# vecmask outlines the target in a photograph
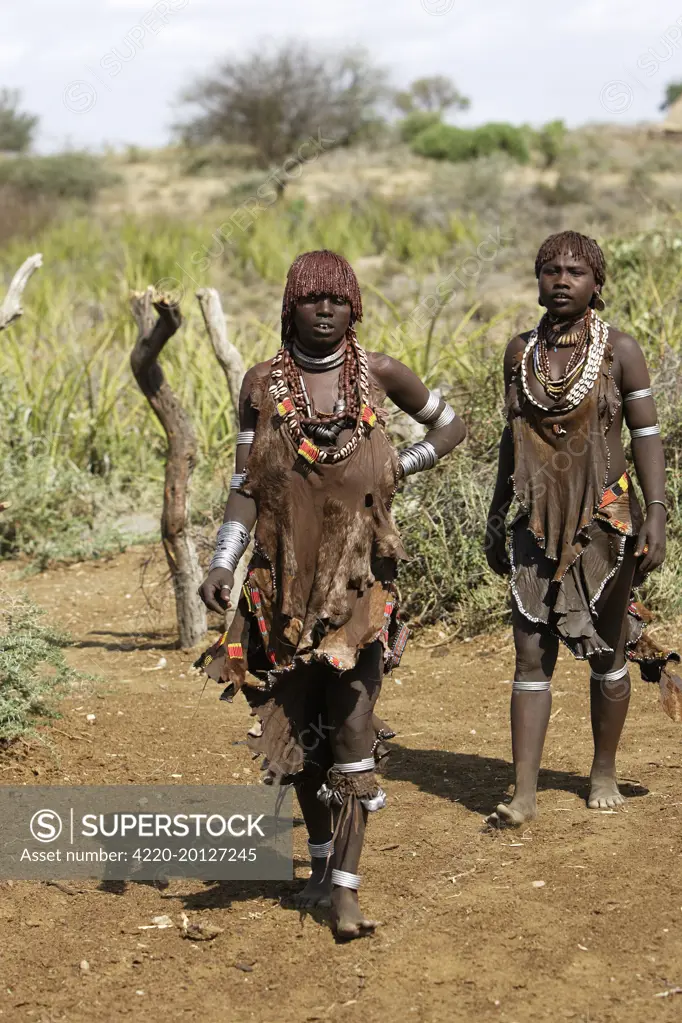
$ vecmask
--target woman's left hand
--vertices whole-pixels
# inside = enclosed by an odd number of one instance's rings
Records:
[[[666,552],[666,510],[661,504],[654,504],[649,507],[644,524],[639,534],[635,552],[635,556],[642,559],[637,568],[638,574],[646,575],[663,564]]]

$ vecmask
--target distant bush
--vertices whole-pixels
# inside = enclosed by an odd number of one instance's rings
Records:
[[[471,160],[498,152],[506,153],[519,163],[527,163],[530,157],[528,146],[522,129],[509,124],[492,122],[474,129],[464,129],[441,123],[433,124],[413,138],[412,148],[415,153],[431,158],[456,162]]]
[[[417,137],[431,127],[442,124],[441,115],[436,111],[412,111],[397,124],[401,139],[405,142],[410,143]]]
[[[473,130],[475,153],[476,157],[492,155],[497,152],[502,152],[507,154],[519,163],[528,163],[530,155],[523,131],[519,128],[510,124],[491,122]]]
[[[555,165],[564,151],[566,144],[567,129],[565,123],[561,120],[554,120],[541,127],[538,131],[533,133],[532,143],[542,157],[545,167],[551,167]]]
[[[470,131],[459,129],[438,121],[425,129],[413,138],[411,147],[413,152],[419,155],[438,160],[450,160],[455,159],[452,155],[456,140],[469,142],[471,135]],[[466,156],[461,158],[471,158],[471,151],[469,147]]]
[[[59,199],[79,199],[87,201],[93,200],[102,188],[115,183],[119,178],[107,170],[101,159],[84,152],[68,152],[52,156],[38,157],[21,156],[0,161],[0,186],[9,185],[28,198],[41,197]]]
[[[16,90],[4,88],[0,90],[0,152],[22,152],[30,147],[39,120],[37,116],[26,113],[19,110],[20,93]]]

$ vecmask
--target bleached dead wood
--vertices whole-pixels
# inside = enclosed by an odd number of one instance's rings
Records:
[[[180,327],[182,320],[179,305],[168,298],[156,295],[151,287],[145,291],[131,295],[131,310],[138,327],[138,338],[131,354],[131,366],[137,382],[162,426],[168,439],[161,535],[174,586],[180,646],[185,650],[194,647],[206,633],[207,627],[205,608],[198,594],[202,575],[195,547],[189,532],[189,487],[196,460],[197,443],[191,421],[167,382],[158,360],[165,345]]]
[[[0,331],[5,329],[12,323],[21,316],[23,311],[21,303],[23,292],[34,271],[42,265],[42,254],[37,253],[27,258],[14,275],[4,300],[0,308]]]
[[[238,350],[228,339],[226,321],[217,289],[205,288],[196,292],[208,334],[217,359],[225,375],[231,400],[235,427],[239,429],[239,396],[245,372],[244,362]]]

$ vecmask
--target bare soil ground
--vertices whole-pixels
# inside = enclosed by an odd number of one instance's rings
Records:
[[[511,783],[507,712],[513,661],[510,638],[503,634],[449,647],[414,643],[398,672],[386,680],[379,711],[399,732],[385,774],[390,804],[372,819],[363,864],[363,905],[384,924],[373,938],[337,947],[324,921],[286,909],[279,902],[297,883],[172,881],[167,889],[132,883],[116,894],[100,890],[96,879],[69,884],[75,895],[40,882],[0,883],[0,1019],[10,1021],[185,1020],[281,1023],[320,1020],[372,1023],[387,1019],[489,1021],[504,1023],[562,1019],[594,1023],[680,1020],[682,976],[682,874],[680,867],[682,788],[681,732],[660,711],[654,689],[636,681],[620,762],[621,779],[633,794],[624,812],[589,812],[584,803],[591,748],[585,666],[561,659],[540,795],[541,817],[522,832],[486,832],[482,819]],[[151,612],[139,587],[139,567],[149,552],[140,548],[107,562],[64,567],[17,582],[15,565],[0,565],[0,584],[22,587],[76,638],[71,661],[104,679],[71,694],[63,704],[64,717],[48,730],[53,750],[32,742],[0,756],[2,784],[169,783],[179,773],[183,783],[256,783],[258,773],[242,743],[249,718],[244,701],[221,705],[213,682],[199,701],[203,680],[188,668],[192,658],[173,647],[173,610],[166,584],[155,591],[161,609]],[[169,914],[177,924],[183,911],[194,921],[216,923],[224,931],[211,943],[182,940],[179,929],[139,930],[158,914]],[[304,828],[295,828],[297,878],[306,876]]]

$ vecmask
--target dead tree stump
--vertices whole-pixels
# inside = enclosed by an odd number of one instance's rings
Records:
[[[198,644],[207,631],[205,608],[198,594],[202,573],[194,544],[189,533],[189,487],[196,460],[197,442],[190,419],[171,389],[158,362],[160,354],[168,340],[176,333],[182,321],[179,305],[162,296],[156,296],[151,286],[145,292],[132,294],[131,310],[138,327],[138,338],[131,354],[131,366],[135,379],[165,431],[168,440],[161,533],[162,540],[174,587],[180,648],[189,649]],[[153,309],[158,314],[155,323]]]

